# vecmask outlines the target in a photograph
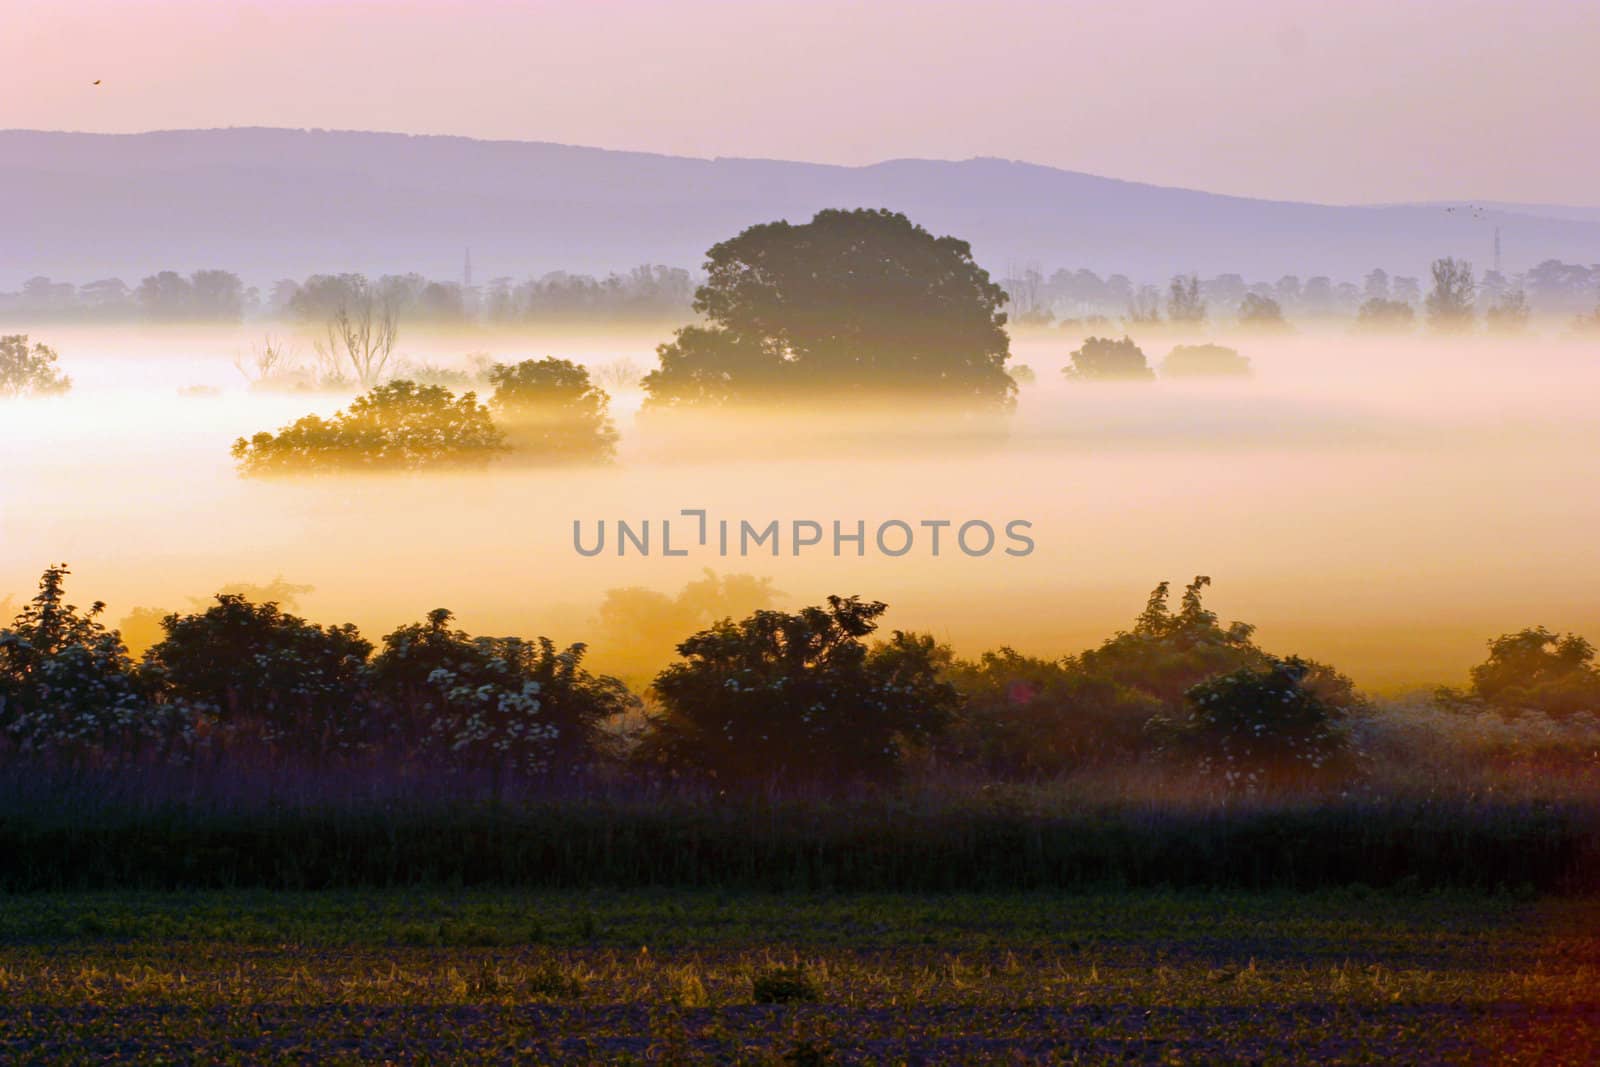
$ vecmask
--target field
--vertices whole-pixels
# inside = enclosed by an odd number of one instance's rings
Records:
[[[678,1062],[1585,1063],[1600,1055],[1599,945],[1592,935],[1600,900],[1511,893],[1376,893],[1355,889],[1304,894],[798,895],[669,891],[600,892],[450,891],[89,893],[14,895],[0,902],[0,1056],[8,1062]]]

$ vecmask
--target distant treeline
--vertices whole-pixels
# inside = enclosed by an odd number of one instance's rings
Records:
[[[1274,282],[1250,282],[1240,275],[1227,273],[1208,278],[1194,278],[1198,303],[1217,319],[1248,319],[1252,301],[1270,301],[1288,318],[1351,318],[1373,301],[1404,305],[1420,316],[1431,280],[1392,274],[1378,267],[1357,282],[1320,276],[1286,275]],[[1168,284],[1140,283],[1118,273],[1103,277],[1088,269],[1059,269],[1046,276],[1038,267],[1010,271],[1000,282],[1010,297],[1008,308],[1014,322],[1041,324],[1098,317],[1150,322],[1160,320],[1164,313],[1179,321],[1195,310],[1196,300],[1180,301],[1174,315]],[[1600,300],[1600,263],[1585,267],[1551,259],[1523,272],[1508,274],[1491,268],[1476,280],[1474,294],[1479,313],[1486,313],[1515,293],[1523,293],[1533,312],[1567,315],[1591,312]]]
[[[282,279],[264,288],[249,285],[228,270],[210,269],[187,274],[163,270],[132,286],[117,277],[80,284],[38,276],[27,280],[17,291],[0,292],[0,317],[14,321],[185,322],[301,321],[319,326],[364,279],[356,275],[313,274],[302,281]],[[691,308],[696,278],[683,268],[643,265],[622,274],[593,275],[556,272],[522,280],[498,276],[475,286],[411,274],[382,276],[374,286],[404,319],[415,322],[507,324],[558,321],[658,321],[682,318]],[[1194,280],[1196,300],[1215,319],[1250,319],[1252,310],[1268,300],[1287,318],[1355,318],[1375,302],[1408,307],[1421,317],[1429,280],[1391,274],[1379,267],[1357,282],[1320,275],[1253,282],[1231,272]],[[1028,326],[1087,319],[1151,322],[1171,315],[1169,284],[1064,267],[1046,275],[1040,268],[1025,268],[1001,278],[1013,323]],[[1600,264],[1585,266],[1551,259],[1517,274],[1488,270],[1475,280],[1473,298],[1479,313],[1486,313],[1519,292],[1532,312],[1553,315],[1587,314],[1600,303]]]
[[[38,321],[239,323],[248,320],[299,321],[319,326],[360,291],[373,290],[394,313],[409,321],[449,324],[470,322],[507,323],[546,321],[658,321],[681,318],[689,311],[695,281],[686,269],[644,264],[626,273],[602,277],[558,271],[520,281],[500,276],[480,285],[429,279],[419,274],[385,275],[372,284],[359,274],[313,275],[301,281],[281,279],[265,289],[247,285],[237,274],[221,269],[200,270],[187,275],[162,270],[132,286],[117,277],[80,285],[39,277],[31,278],[18,291],[0,293],[0,317]]]

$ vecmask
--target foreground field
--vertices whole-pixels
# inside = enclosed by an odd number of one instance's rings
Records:
[[[1537,900],[1521,894],[1195,894],[800,896],[666,892],[593,893],[464,892],[71,894],[10,896],[0,901],[0,1058],[8,1062],[683,1062],[1588,1063],[1600,1056],[1600,944],[1592,936],[1600,900]]]

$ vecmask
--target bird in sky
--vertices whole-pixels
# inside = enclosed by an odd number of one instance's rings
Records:
[[[92,84],[95,86],[99,86],[101,83],[101,79],[95,79]]]

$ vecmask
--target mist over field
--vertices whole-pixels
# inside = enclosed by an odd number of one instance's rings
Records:
[[[1264,644],[1336,664],[1364,687],[1381,692],[1460,682],[1490,636],[1529,624],[1590,633],[1600,630],[1600,573],[1593,546],[1600,502],[1600,426],[1592,407],[1600,372],[1595,342],[1541,332],[1512,339],[1365,336],[1329,326],[1287,336],[1134,332],[1154,365],[1179,341],[1221,339],[1252,360],[1254,377],[1227,381],[1073,384],[1060,371],[1082,336],[1063,328],[1014,330],[1011,359],[1034,370],[1010,419],[966,429],[955,415],[813,409],[804,400],[767,412],[640,420],[638,387],[609,386],[621,444],[612,467],[542,467],[502,458],[480,473],[241,479],[228,452],[234,439],[343,406],[355,393],[252,392],[233,363],[261,343],[261,326],[61,326],[35,332],[57,350],[74,388],[61,398],[0,400],[0,596],[25,601],[45,564],[69,561],[75,600],[105,599],[111,623],[139,607],[182,611],[231,582],[304,584],[296,610],[318,622],[354,622],[372,636],[449,606],[470,631],[589,641],[597,670],[638,659],[594,624],[606,591],[636,585],[672,595],[706,571],[769,577],[785,609],[853,593],[889,602],[888,627],[928,631],[966,655],[1002,645],[1049,657],[1080,651],[1130,622],[1155,582],[1212,575],[1214,611],[1257,623]],[[869,532],[884,520],[1031,521],[1031,556],[929,554],[924,541],[903,557],[832,555],[830,546],[724,556],[700,547],[680,557],[576,553],[572,525],[672,519],[684,508],[705,508],[712,520],[866,522]],[[508,362],[554,354],[598,369],[625,359],[644,372],[669,326],[406,329],[397,351],[413,362],[466,369],[468,353]],[[307,352],[312,338],[288,332],[289,346]]]
[[[512,1064],[1600,1064],[1600,272],[1599,5],[1557,0],[1075,0],[610,1],[9,0],[0,21],[0,1062]]]

